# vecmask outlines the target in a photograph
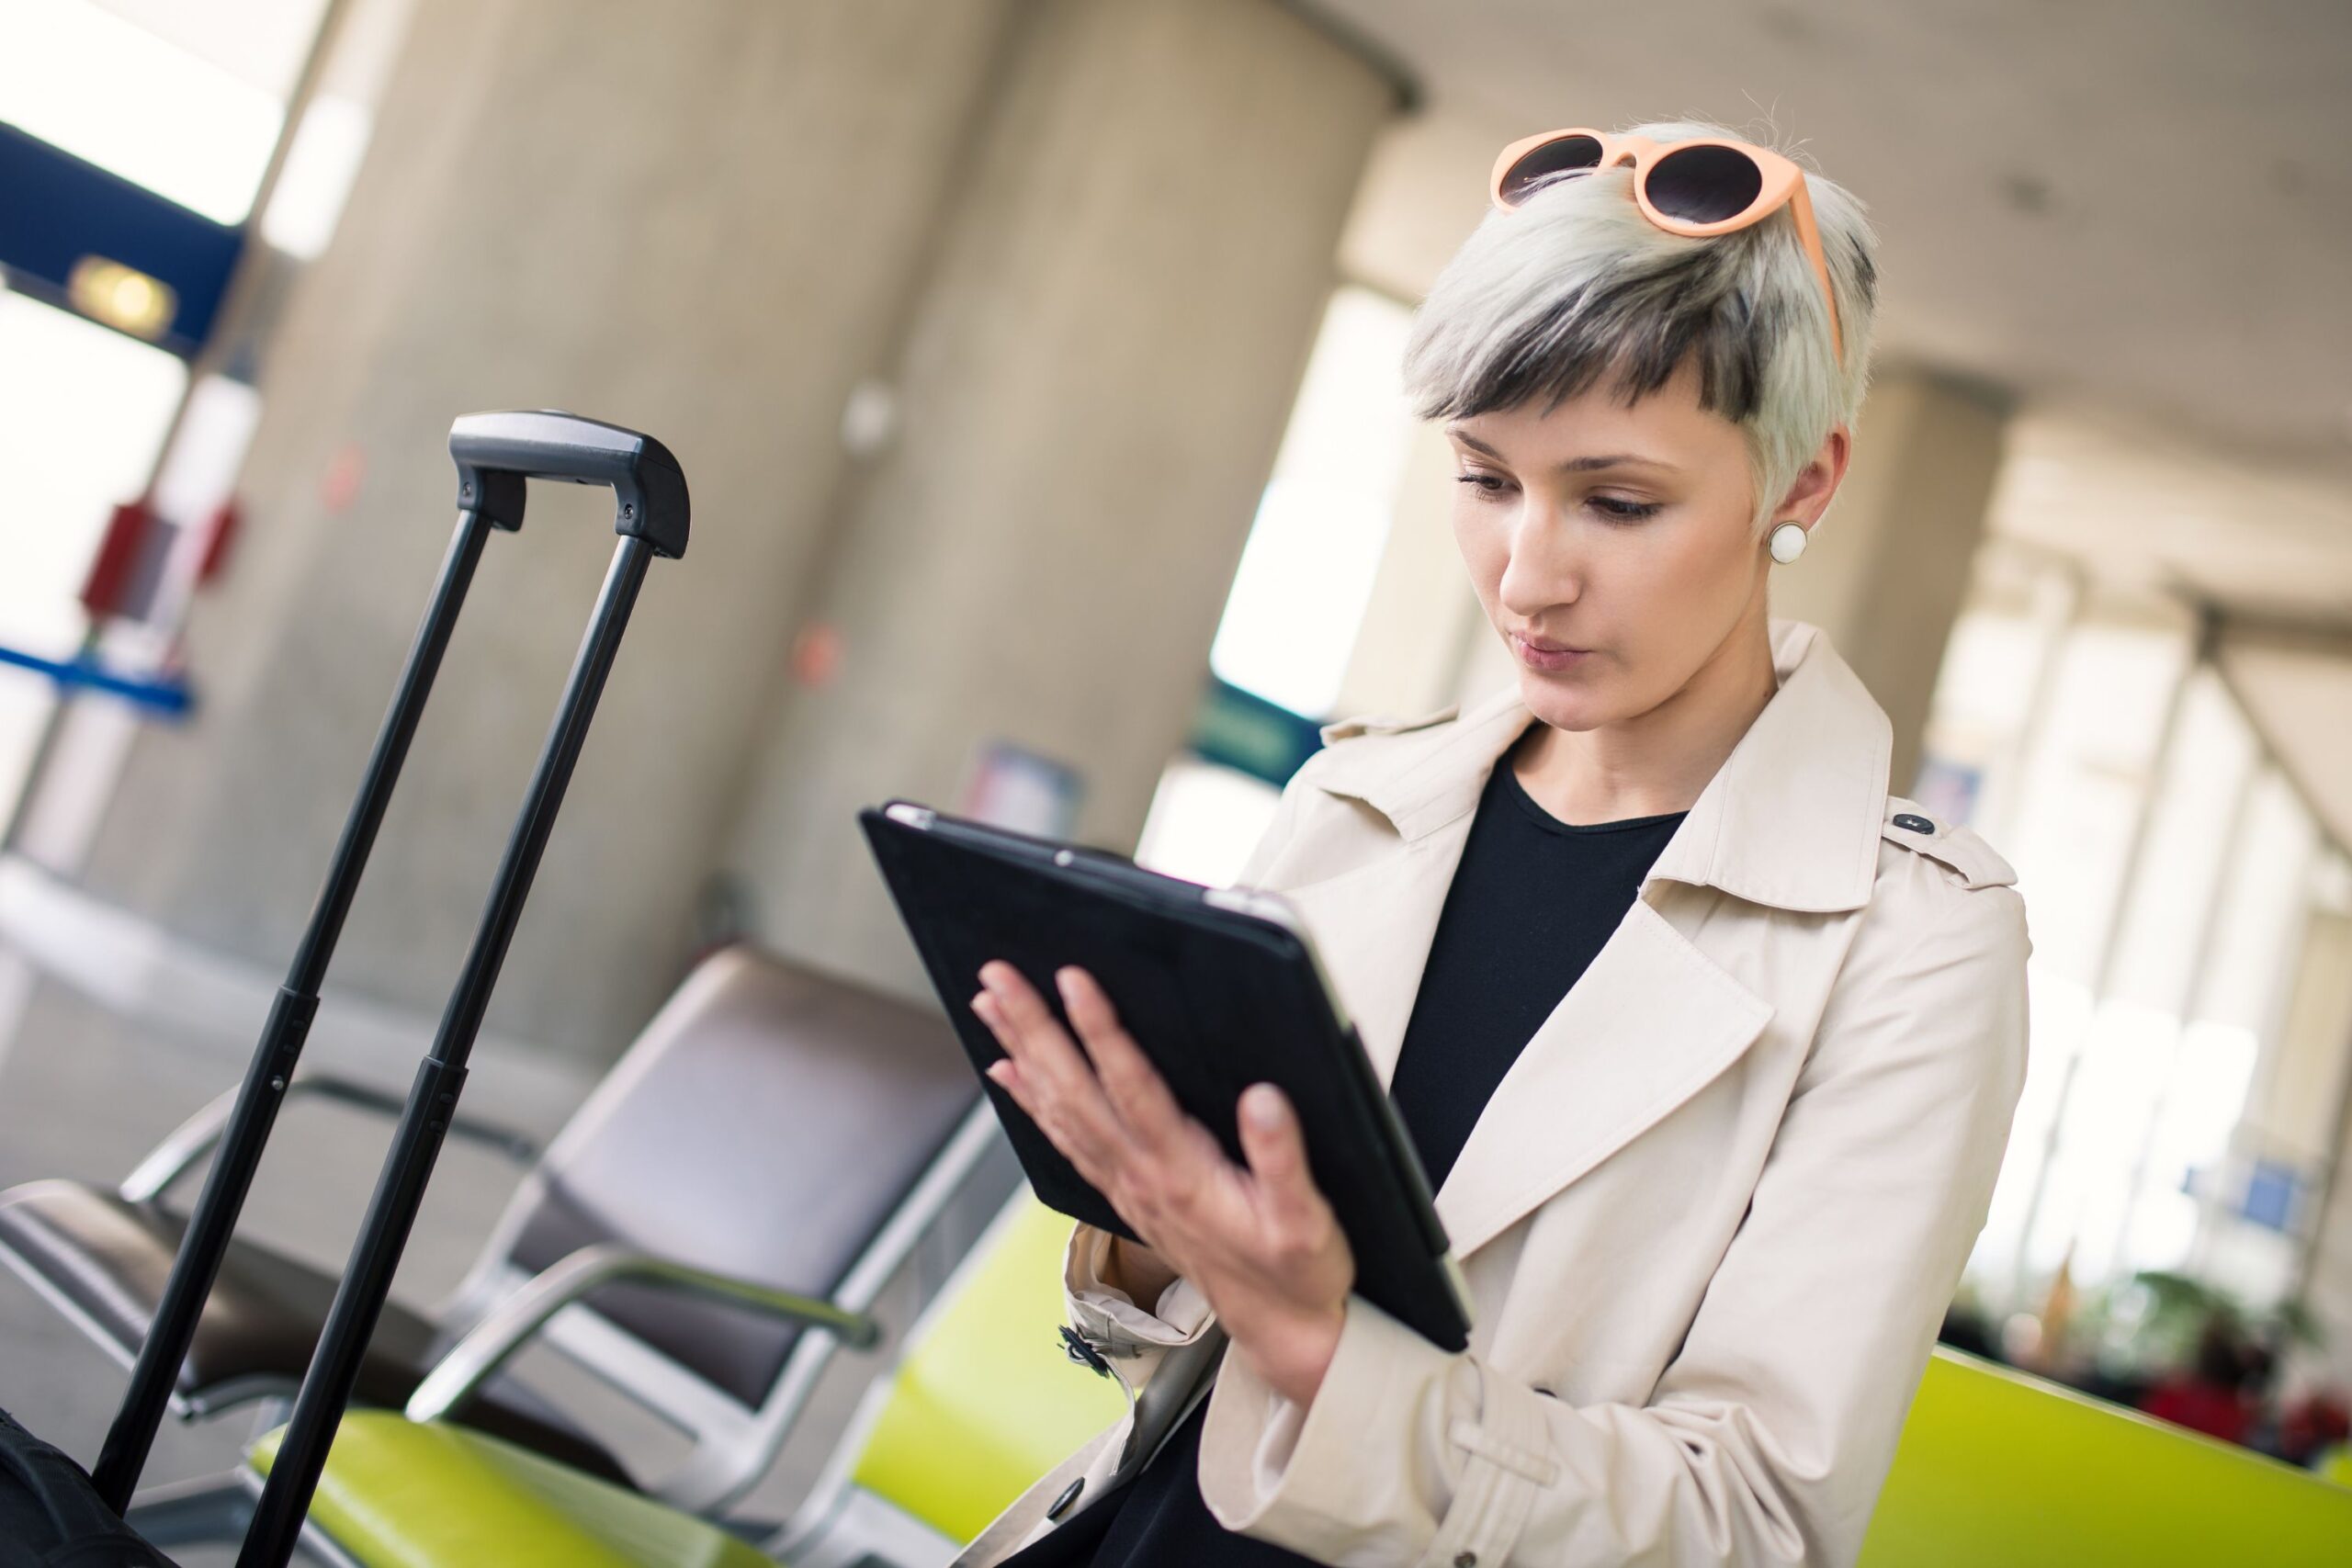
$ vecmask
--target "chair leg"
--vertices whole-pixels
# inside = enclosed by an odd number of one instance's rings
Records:
[[[256,1502],[255,1495],[239,1472],[149,1488],[135,1495],[124,1520],[153,1544],[166,1551],[178,1546],[213,1544],[234,1545],[241,1540]]]
[[[124,1519],[153,1545],[164,1550],[190,1546],[239,1547],[252,1519],[258,1499],[262,1479],[249,1469],[149,1488],[135,1495]],[[297,1540],[297,1561],[322,1568],[363,1568],[311,1521],[306,1520]]]
[[[776,1540],[762,1548],[793,1568],[865,1568],[876,1562],[896,1568],[943,1568],[960,1551],[961,1545],[862,1489],[847,1486],[823,1518],[787,1529],[788,1550]]]

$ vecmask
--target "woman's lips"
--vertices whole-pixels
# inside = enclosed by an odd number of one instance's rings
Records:
[[[1591,655],[1591,651],[1528,638],[1521,634],[1513,632],[1508,635],[1514,653],[1521,662],[1532,669],[1552,671],[1576,667]]]

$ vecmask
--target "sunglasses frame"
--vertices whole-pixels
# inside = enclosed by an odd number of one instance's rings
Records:
[[[1791,206],[1801,243],[1815,273],[1827,310],[1835,355],[1842,367],[1844,358],[1841,321],[1804,171],[1790,159],[1771,150],[1732,139],[1705,137],[1664,142],[1643,137],[1613,134],[1590,128],[1570,127],[1544,132],[1509,143],[1498,154],[1490,175],[1490,200],[1501,211],[1516,211],[1519,203],[1504,197],[1506,177],[1529,155],[1552,143],[1572,138],[1589,138],[1600,145],[1600,156],[1589,173],[1632,164],[1635,203],[1648,220],[1666,231],[1694,238],[1715,236],[1756,224],[1785,206]],[[1718,147],[1740,152],[1754,162],[1760,175],[1758,193],[1746,209],[1724,220],[1702,222],[1674,217],[1658,210],[1648,194],[1649,175],[1671,153],[1700,147]]]

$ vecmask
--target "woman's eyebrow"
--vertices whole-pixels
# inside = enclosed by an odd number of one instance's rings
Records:
[[[1559,472],[1584,472],[1621,466],[1642,466],[1679,472],[1677,466],[1635,454],[1622,453],[1576,457],[1555,465]],[[1467,446],[1498,461],[1506,460],[1497,449],[1465,432],[1449,428],[1446,433]]]

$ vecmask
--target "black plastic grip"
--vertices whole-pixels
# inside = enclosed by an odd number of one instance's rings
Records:
[[[485,412],[460,416],[450,428],[449,447],[458,471],[460,509],[477,511],[496,526],[512,531],[522,525],[526,479],[543,479],[612,487],[616,498],[616,533],[642,539],[662,557],[682,558],[689,537],[689,498],[682,469],[668,449],[651,436],[560,410]]]

